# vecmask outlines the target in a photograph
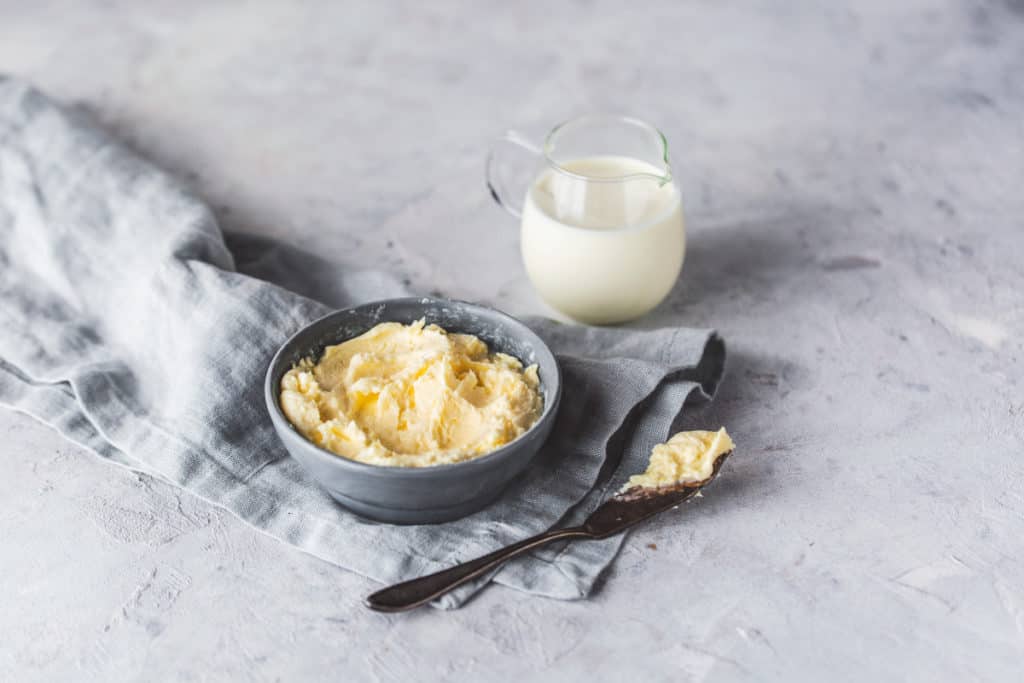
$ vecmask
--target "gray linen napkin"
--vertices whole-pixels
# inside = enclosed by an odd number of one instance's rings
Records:
[[[643,467],[650,447],[668,435],[688,399],[708,400],[721,376],[725,346],[711,331],[679,328],[643,332],[564,325],[541,319],[527,321],[558,353],[565,380],[563,403],[553,436],[530,468],[496,503],[475,515],[449,524],[405,527],[366,522],[336,505],[286,454],[269,425],[262,398],[262,380],[271,355],[291,333],[331,309],[407,293],[395,277],[376,271],[346,272],[289,248],[240,237],[231,242],[240,256],[237,264],[210,210],[166,174],[130,152],[109,136],[20,81],[0,77],[0,403],[38,418],[105,459],[168,480],[232,512],[259,529],[309,553],[382,582],[394,582],[440,569],[551,527],[581,519],[633,472]],[[441,600],[437,606],[456,608],[490,580],[531,593],[564,599],[585,597],[623,542],[618,538],[544,548]],[[267,281],[272,279],[327,302],[322,303]]]

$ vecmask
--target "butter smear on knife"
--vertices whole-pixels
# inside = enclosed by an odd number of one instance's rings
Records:
[[[705,481],[712,476],[715,463],[721,455],[733,450],[734,444],[724,427],[716,431],[689,431],[677,433],[666,442],[653,448],[648,467],[644,473],[633,475],[622,489],[627,490],[637,487],[650,488],[666,487],[682,483]]]

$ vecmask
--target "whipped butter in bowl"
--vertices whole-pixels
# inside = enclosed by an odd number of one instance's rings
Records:
[[[562,390],[558,363],[544,342],[521,322],[494,309],[465,302],[431,298],[401,298],[372,303],[332,313],[308,325],[283,344],[269,366],[263,392],[274,429],[292,457],[339,503],[365,517],[394,523],[436,523],[464,516],[485,507],[528,465],[552,430]]]
[[[281,381],[280,405],[294,426],[314,443],[343,457],[369,464],[400,467],[422,467],[459,462],[484,455],[514,440],[535,424],[543,409],[536,364],[524,368],[518,359],[503,353],[492,353],[481,339],[469,334],[451,333],[422,319],[409,325],[393,322],[381,323],[356,338],[326,348],[318,362],[307,357],[286,373]]]

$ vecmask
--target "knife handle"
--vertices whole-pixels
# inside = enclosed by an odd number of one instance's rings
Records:
[[[554,541],[572,538],[591,538],[592,534],[578,527],[549,531],[523,540],[480,557],[441,571],[397,584],[373,593],[365,599],[364,604],[374,610],[384,612],[400,612],[418,607],[468,582],[485,574],[510,559],[530,550]]]

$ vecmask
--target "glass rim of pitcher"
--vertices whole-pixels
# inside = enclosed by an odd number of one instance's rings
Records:
[[[545,160],[552,169],[569,177],[590,182],[621,182],[641,178],[653,178],[663,185],[672,181],[672,171],[668,154],[669,150],[666,136],[655,126],[637,117],[608,113],[594,113],[580,115],[563,121],[555,126],[546,136],[542,148],[542,153]],[[658,140],[663,164],[663,174],[639,172],[616,176],[596,176],[578,173],[570,170],[558,163],[551,155],[554,148],[554,138],[565,127],[573,124],[601,119],[611,120],[632,125],[646,130]]]

